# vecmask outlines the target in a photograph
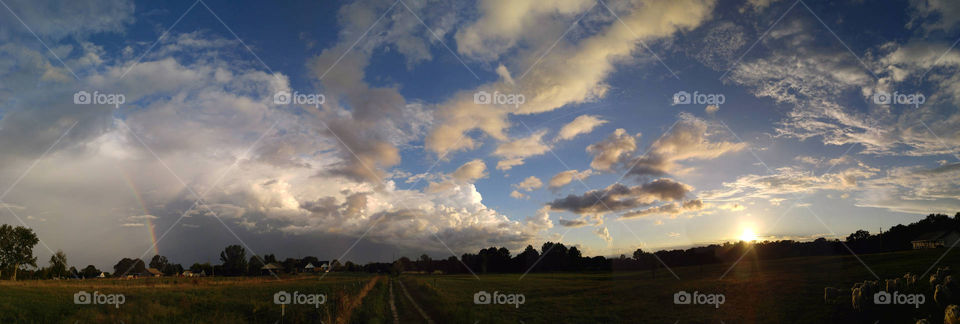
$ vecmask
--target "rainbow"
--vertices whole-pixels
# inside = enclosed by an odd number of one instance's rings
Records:
[[[143,215],[151,215],[143,199],[141,194],[131,177],[121,168],[121,174],[143,212]],[[158,243],[155,226],[153,219],[148,216],[145,220],[155,255],[159,255]]]

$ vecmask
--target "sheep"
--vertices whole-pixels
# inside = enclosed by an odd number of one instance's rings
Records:
[[[916,284],[917,276],[912,274],[908,272],[903,277],[904,282],[904,286],[906,290],[912,290],[914,289]]]
[[[947,286],[952,289],[956,289],[957,287],[957,282],[953,279],[952,275],[947,275],[944,280],[944,285]]]
[[[864,301],[863,292],[861,287],[856,287],[851,290],[851,297],[852,305],[853,309],[857,311],[861,311],[864,305]]]
[[[831,287],[825,287],[824,290],[824,300],[826,304],[832,304],[835,299],[839,296],[839,291],[837,288]]]
[[[952,298],[952,295],[950,289],[943,285],[938,285],[935,287],[934,298],[935,302],[942,307],[949,303]]]
[[[917,321],[916,324],[930,324],[928,320],[926,319],[921,319]]]
[[[944,324],[960,324],[960,307],[952,304],[946,307],[944,318]]]
[[[941,278],[943,278],[939,276],[939,271],[938,269],[938,273],[935,273],[930,276],[929,283],[931,287],[935,287],[937,285],[941,284]]]
[[[894,279],[886,279],[885,282],[885,287],[884,291],[889,292],[887,293],[892,293],[898,290],[896,280]]]
[[[879,282],[877,281],[872,281],[866,280],[868,281],[864,281],[862,286],[861,287],[861,293],[865,296],[871,297],[873,294],[879,291]]]

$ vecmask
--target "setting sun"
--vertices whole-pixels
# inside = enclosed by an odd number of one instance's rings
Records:
[[[740,240],[748,242],[754,241],[758,238],[754,232],[751,228],[745,228],[739,238]]]

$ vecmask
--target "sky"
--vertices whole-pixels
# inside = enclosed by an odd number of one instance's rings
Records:
[[[881,1],[535,0],[428,1],[398,0],[252,2],[248,1],[2,0],[0,18],[0,223],[31,227],[42,241],[34,251],[41,261],[62,249],[73,266],[92,264],[108,269],[121,258],[164,255],[175,263],[212,262],[226,245],[241,244],[250,253],[370,262],[424,254],[442,258],[502,245],[514,251],[551,240],[579,247],[586,255],[613,255],[741,240],[841,238],[860,228],[872,232],[917,220],[928,214],[960,212],[960,76],[954,73],[960,68],[960,3],[944,0]]]

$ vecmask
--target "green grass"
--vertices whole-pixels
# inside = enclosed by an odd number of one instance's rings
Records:
[[[927,317],[934,323],[942,322],[942,308],[937,307],[923,277],[920,288],[927,298],[927,303],[918,310],[908,306],[880,306],[866,312],[854,312],[850,305],[849,293],[843,294],[834,305],[826,305],[823,299],[824,287],[850,288],[852,283],[875,278],[855,257],[811,257],[755,262],[748,256],[721,281],[720,276],[729,268],[729,264],[674,269],[679,280],[664,269],[658,271],[654,279],[649,272],[625,272],[578,274],[530,274],[522,279],[517,274],[494,274],[480,275],[480,281],[470,275],[442,276],[406,275],[402,278],[411,292],[438,322],[525,323],[638,323],[692,323],[710,322],[741,323],[874,323],[877,319],[882,322],[913,323],[917,319]],[[907,272],[922,274],[945,250],[928,250],[866,255],[860,257],[882,279],[900,277]],[[726,302],[718,308],[705,305],[674,305],[673,293],[681,291],[725,294]],[[473,303],[473,294],[481,291],[525,294],[526,302],[518,308],[510,305],[477,305]],[[960,251],[954,251],[939,263],[960,270]]]
[[[470,275],[403,275],[398,278],[375,277],[371,275],[332,273],[321,281],[316,277],[291,277],[278,281],[271,278],[236,278],[105,280],[0,282],[0,323],[98,323],[102,322],[149,323],[274,323],[280,320],[280,306],[273,304],[273,294],[279,290],[327,294],[327,303],[318,309],[303,305],[287,305],[283,323],[391,323],[393,315],[389,308],[389,280],[402,280],[416,303],[437,323],[581,323],[789,323],[911,323],[920,318],[929,318],[933,324],[942,322],[942,307],[935,304],[925,278],[921,278],[920,292],[925,293],[928,302],[918,309],[906,306],[877,306],[865,312],[853,312],[847,292],[833,304],[824,304],[823,288],[829,286],[847,290],[853,283],[875,278],[854,256],[806,257],[757,262],[748,256],[721,280],[720,276],[731,266],[727,264],[673,269],[680,280],[661,268],[653,278],[649,272],[565,273],[532,273],[521,279],[519,274],[480,274],[480,281]],[[899,277],[908,272],[921,275],[945,251],[929,250],[866,255],[860,257],[881,279]],[[80,290],[125,294],[127,301],[118,309],[105,305],[74,305],[73,294]],[[679,290],[725,294],[726,302],[718,308],[706,305],[674,305],[673,294]],[[511,305],[475,305],[473,295],[480,291],[525,294],[526,302],[518,308]],[[424,320],[394,281],[394,298],[401,323],[420,323]],[[939,263],[960,270],[960,252],[958,248]]]
[[[0,284],[0,323],[98,323],[103,322],[152,323],[272,323],[281,320],[281,308],[273,302],[273,294],[279,291],[310,293],[322,293],[327,295],[326,303],[317,308],[307,305],[289,305],[285,307],[283,323],[318,323],[322,320],[328,323],[341,316],[339,304],[358,292],[373,276],[348,274],[331,274],[321,281],[315,276],[284,278],[280,281],[263,278],[201,278],[196,280],[183,278],[157,278],[129,280],[113,279],[73,281],[27,281],[13,282],[5,281]],[[98,291],[104,294],[123,293],[127,299],[119,308],[109,305],[78,305],[73,303],[73,294],[81,290],[89,292]]]

